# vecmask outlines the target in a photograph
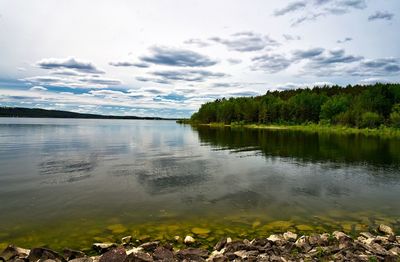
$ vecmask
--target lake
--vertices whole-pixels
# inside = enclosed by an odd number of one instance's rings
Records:
[[[290,230],[302,233],[342,230],[351,234],[372,228],[381,223],[390,224],[398,233],[400,228],[400,139],[351,135],[305,133],[297,131],[241,129],[198,127],[177,124],[172,121],[0,118],[0,247],[12,243],[27,247],[43,245],[56,249],[90,247],[93,242],[115,241],[128,234],[141,241],[150,239],[171,240],[176,236],[192,235],[204,245],[215,242],[222,236],[249,238]]]

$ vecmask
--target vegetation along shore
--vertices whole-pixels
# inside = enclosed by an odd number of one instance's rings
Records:
[[[255,128],[287,129],[307,131],[353,133],[373,134],[398,136],[400,125],[400,84],[376,84],[374,85],[359,85],[342,87],[338,86],[330,86],[291,90],[277,91],[268,91],[265,95],[254,97],[244,97],[225,99],[218,99],[213,102],[203,104],[200,108],[190,119],[178,121],[180,123],[187,123],[201,125]]]
[[[133,239],[131,235],[121,239],[119,243],[93,243],[93,254],[87,254],[82,251],[67,249],[60,253],[43,247],[34,248],[30,250],[10,245],[0,254],[0,261],[45,261],[50,262],[54,261],[61,262],[67,261],[80,262],[124,262],[175,261],[292,261],[400,261],[400,236],[396,236],[392,228],[381,223],[373,232],[361,232],[355,239],[342,232],[336,231],[331,234],[326,233],[306,235],[298,235],[289,231],[282,234],[273,234],[263,238],[257,238],[252,240],[244,239],[237,240],[226,237],[219,240],[212,248],[206,249],[197,247],[196,236],[187,235],[183,239],[176,235],[174,244],[156,241],[142,243]],[[179,249],[177,243],[181,244]],[[199,228],[197,233],[201,233]]]

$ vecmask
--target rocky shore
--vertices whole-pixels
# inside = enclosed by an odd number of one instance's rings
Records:
[[[0,261],[28,262],[63,262],[67,261],[76,262],[139,262],[162,261],[211,261],[215,262],[232,261],[396,261],[400,261],[400,236],[396,236],[391,227],[380,224],[375,233],[361,232],[357,237],[353,238],[342,232],[336,231],[331,233],[304,235],[300,236],[291,232],[270,235],[269,237],[250,240],[233,240],[229,237],[220,239],[211,250],[196,248],[196,240],[191,236],[186,236],[183,240],[184,247],[180,249],[174,248],[173,243],[161,243],[157,241],[135,244],[130,236],[122,238],[120,243],[93,243],[93,249],[98,255],[90,256],[80,251],[66,249],[61,253],[42,247],[34,248],[30,250],[10,245],[0,254]]]

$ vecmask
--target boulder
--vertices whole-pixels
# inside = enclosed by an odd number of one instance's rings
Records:
[[[297,239],[297,234],[293,233],[289,231],[283,234],[283,238],[287,241],[296,241]]]
[[[70,260],[78,258],[82,258],[86,256],[83,252],[75,250],[69,249],[64,249],[63,254],[65,259],[69,261]]]
[[[160,242],[158,241],[154,241],[150,242],[144,243],[138,247],[142,248],[145,251],[150,252],[154,252],[155,249],[159,246]]]
[[[118,246],[114,243],[107,242],[105,243],[94,243],[93,245],[93,249],[100,253],[103,253],[111,249],[112,248]]]
[[[143,252],[138,252],[136,253],[132,253],[125,258],[124,262],[150,262],[154,261],[151,255],[148,254]]]
[[[132,236],[125,236],[127,237],[123,237],[121,240],[121,243],[124,245],[129,245],[127,244],[131,243],[132,239]]]
[[[189,235],[185,237],[184,242],[186,244],[191,244],[195,243],[195,239],[191,236],[189,236]]]

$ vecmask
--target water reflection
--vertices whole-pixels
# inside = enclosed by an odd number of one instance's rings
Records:
[[[216,231],[231,235],[235,233],[258,235],[273,230],[290,228],[296,230],[296,224],[316,225],[321,229],[340,229],[346,221],[348,229],[361,229],[380,221],[389,221],[396,229],[400,212],[400,208],[395,201],[400,195],[400,140],[356,135],[343,136],[330,134],[319,134],[284,131],[217,128],[181,126],[169,121],[78,120],[74,119],[0,119],[0,233],[0,242],[31,243],[40,243],[57,240],[59,245],[70,243],[90,245],[96,236],[111,234],[106,228],[111,224],[123,224],[128,230],[141,234],[157,237],[167,228],[175,228],[168,235],[186,234],[195,226],[209,227]],[[255,221],[259,224],[259,228],[252,227]],[[27,236],[27,232],[35,232],[34,236]]]

